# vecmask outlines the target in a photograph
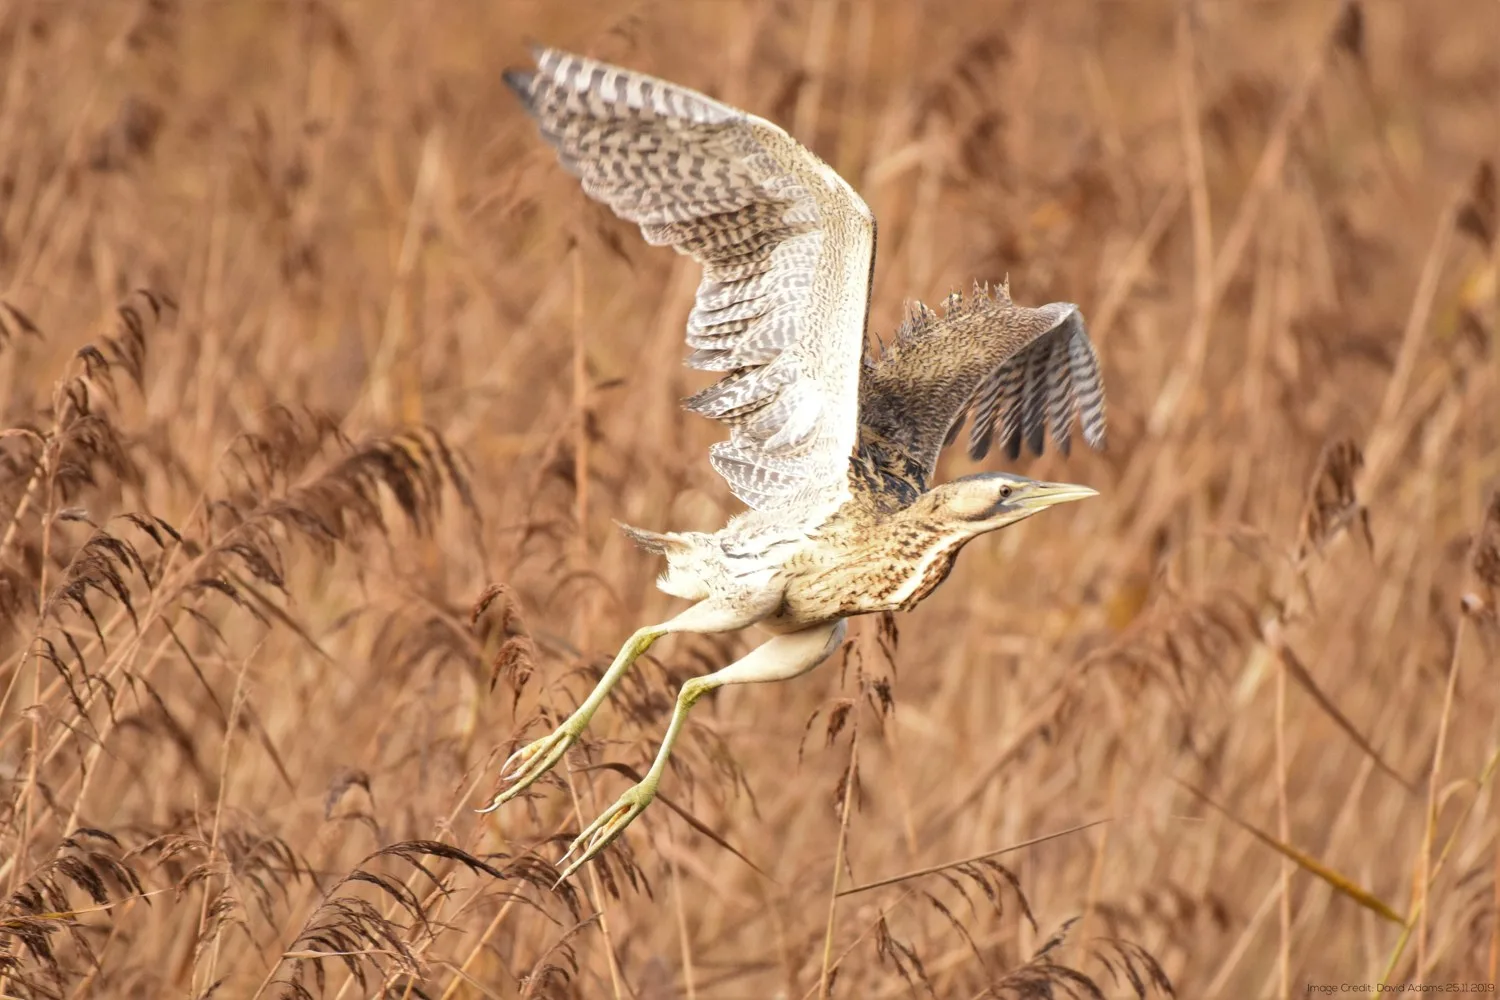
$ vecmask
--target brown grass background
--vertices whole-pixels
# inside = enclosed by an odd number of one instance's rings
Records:
[[[11,0],[0,8],[0,530],[0,995],[30,997],[276,996],[745,998],[1089,995],[1078,971],[1105,997],[1160,993],[1155,962],[1183,997],[1304,997],[1307,984],[1497,980],[1496,657],[1500,452],[1495,179],[1500,133],[1500,6],[1491,0],[989,2],[365,0]],[[713,529],[737,507],[703,459],[719,428],[676,407],[703,379],[678,363],[696,271],[585,199],[536,136],[499,78],[531,39],[605,57],[702,89],[782,123],[859,187],[881,223],[871,332],[889,338],[908,296],[935,304],[952,289],[1007,275],[1020,302],[1078,301],[1100,350],[1112,409],[1108,452],[1024,460],[1015,471],[1094,485],[1103,496],[972,543],[943,589],[890,630],[861,619],[844,654],[799,681],[720,693],[697,708],[662,792],[761,871],[658,802],[603,861],[557,891],[549,863],[629,779],[588,761],[645,769],[680,680],[739,656],[752,636],[676,637],[657,646],[601,712],[571,770],[492,816],[477,817],[502,756],[571,709],[629,631],[675,609],[610,519],[661,529]],[[973,864],[834,899],[832,892],[1096,822],[1105,823]],[[976,468],[954,452],[942,476]]]

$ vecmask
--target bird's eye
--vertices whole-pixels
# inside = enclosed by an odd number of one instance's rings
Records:
[[[1004,485],[1000,487],[999,494],[1002,499],[1005,499],[1010,497],[1012,493],[1012,487],[1008,485]]]

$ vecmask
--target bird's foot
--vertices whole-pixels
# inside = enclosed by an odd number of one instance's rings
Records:
[[[656,783],[649,775],[646,780],[626,790],[615,803],[579,834],[559,863],[560,865],[582,847],[584,852],[564,870],[558,881],[563,882],[586,863],[596,857],[625,830],[628,825],[643,812],[654,799],[656,792]]]
[[[500,769],[500,780],[511,782],[510,786],[497,794],[490,805],[477,811],[481,813],[492,812],[518,795],[552,769],[563,757],[566,752],[578,739],[585,724],[570,718],[551,734],[518,750],[507,759]],[[506,775],[514,765],[515,773]]]

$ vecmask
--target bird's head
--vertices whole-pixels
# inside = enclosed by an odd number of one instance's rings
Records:
[[[963,477],[937,486],[923,497],[934,506],[929,514],[948,526],[968,529],[976,536],[1022,520],[1052,506],[1097,495],[1097,491],[1081,485],[1045,482],[1003,472],[990,472]]]

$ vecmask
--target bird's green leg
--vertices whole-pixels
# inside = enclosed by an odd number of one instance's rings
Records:
[[[584,852],[562,873],[561,882],[609,845],[653,800],[673,747],[691,708],[705,694],[724,685],[785,680],[803,674],[825,660],[843,640],[847,624],[841,620],[773,638],[734,663],[712,674],[688,680],[680,690],[669,725],[653,764],[641,782],[629,789],[574,840],[563,860],[582,847]]]
[[[544,775],[561,760],[566,751],[577,741],[610,691],[637,659],[646,652],[656,640],[669,631],[666,626],[658,625],[638,629],[624,644],[605,673],[587,698],[553,733],[518,750],[502,765],[500,777],[513,783],[494,797],[492,804],[479,812],[491,812],[519,794]],[[516,773],[506,776],[513,765],[517,766]]]
[[[496,796],[489,806],[478,811],[484,813],[491,812],[520,793],[543,776],[561,760],[568,749],[576,742],[612,689],[636,660],[646,652],[658,638],[673,632],[721,632],[743,627],[754,621],[744,611],[727,608],[709,601],[703,601],[687,609],[667,622],[638,629],[624,644],[608,669],[588,697],[553,733],[518,750],[501,767],[501,779],[511,781],[510,786]],[[513,765],[516,772],[506,777]]]

